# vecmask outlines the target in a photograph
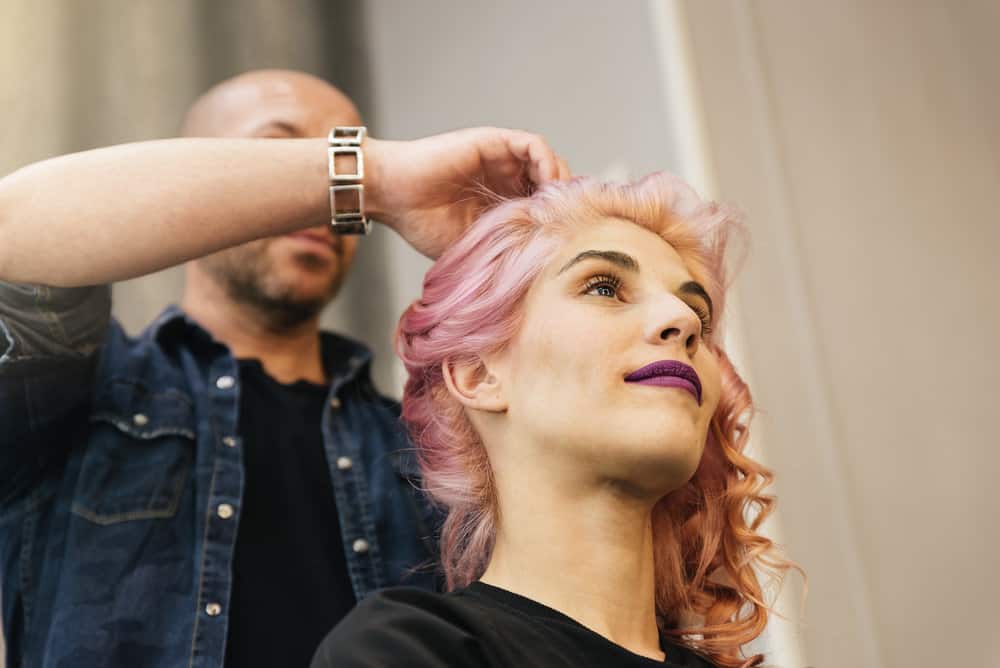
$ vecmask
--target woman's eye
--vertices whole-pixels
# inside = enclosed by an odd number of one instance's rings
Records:
[[[621,285],[621,281],[615,277],[607,276],[598,276],[589,280],[586,285],[586,294],[602,297],[611,298],[618,298]]]
[[[591,288],[591,292],[599,296],[608,297],[615,297],[617,293],[616,289],[612,286],[607,284],[603,284]]]
[[[711,317],[707,311],[697,308],[692,307],[692,308],[701,321],[701,337],[707,337],[712,332],[711,322]]]

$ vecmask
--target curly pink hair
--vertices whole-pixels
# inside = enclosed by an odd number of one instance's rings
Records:
[[[630,184],[613,184],[585,178],[546,185],[529,197],[505,201],[482,216],[426,273],[422,295],[400,318],[395,347],[408,372],[403,399],[403,416],[417,450],[428,494],[448,512],[440,536],[441,560],[449,589],[464,586],[481,576],[490,558],[496,527],[498,502],[486,450],[459,403],[449,395],[442,373],[443,361],[470,361],[505,348],[520,327],[522,299],[562,238],[577,226],[610,217],[631,221],[657,233],[678,251],[690,273],[709,291],[714,307],[713,331],[718,332],[727,287],[724,263],[727,241],[738,220],[732,210],[702,199],[679,178],[660,172]],[[774,499],[761,491],[773,480],[771,472],[744,454],[753,407],[750,393],[715,336],[705,342],[719,359],[722,382],[720,402],[712,418],[704,455],[696,472],[686,484],[664,496],[653,509],[657,616],[662,631],[726,668],[759,665],[764,656],[743,657],[741,648],[764,630],[769,612],[757,574],[765,571],[779,578],[793,565],[778,555],[772,542],[757,531],[773,509]]]

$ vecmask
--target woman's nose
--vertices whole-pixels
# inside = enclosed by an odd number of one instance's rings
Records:
[[[700,346],[702,322],[693,309],[677,297],[672,295],[659,301],[653,309],[647,329],[646,336],[647,341],[658,345],[669,344],[683,347],[689,358],[693,358]]]

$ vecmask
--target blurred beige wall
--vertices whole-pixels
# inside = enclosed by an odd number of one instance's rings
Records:
[[[747,210],[754,245],[739,284],[745,349],[754,380],[768,462],[777,470],[784,542],[810,574],[804,649],[810,665],[880,667],[997,666],[1000,585],[989,570],[1000,548],[995,519],[1000,506],[993,488],[1000,462],[993,419],[1000,383],[1000,363],[991,346],[1000,333],[999,266],[1000,226],[993,199],[1000,185],[1000,46],[1000,4],[987,0],[947,3],[899,1],[689,0],[685,2],[712,163],[721,192]]]

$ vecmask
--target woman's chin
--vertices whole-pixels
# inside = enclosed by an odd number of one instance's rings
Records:
[[[617,448],[610,448],[606,460],[610,470],[605,472],[607,477],[619,480],[623,488],[634,489],[637,493],[655,500],[687,483],[698,469],[705,444],[703,440],[661,440],[632,441]]]

